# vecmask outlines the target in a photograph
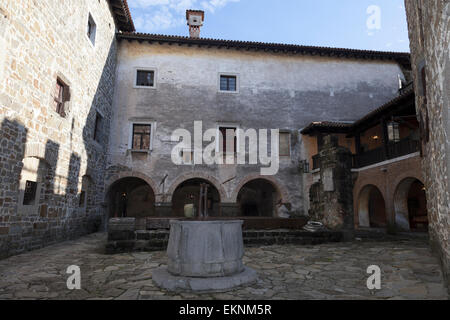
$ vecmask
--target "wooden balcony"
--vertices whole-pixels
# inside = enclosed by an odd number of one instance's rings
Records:
[[[414,153],[419,151],[419,141],[413,140],[407,138],[395,143],[390,143],[386,146],[384,146],[355,155],[353,155],[353,168],[360,168],[368,166],[388,160]],[[318,154],[312,157],[313,163],[313,170],[320,169],[320,159]]]
[[[386,146],[384,146],[371,150],[353,156],[353,168],[360,168],[378,163],[410,154],[414,153],[419,151],[419,141],[408,139],[403,139],[398,142],[394,143],[390,143]]]

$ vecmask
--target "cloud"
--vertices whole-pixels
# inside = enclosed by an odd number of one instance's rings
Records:
[[[216,10],[221,8],[232,2],[238,2],[241,0],[159,0],[134,0],[129,1],[129,5],[132,10],[133,18],[137,30],[141,32],[157,32],[179,26],[185,24],[185,11],[188,9],[193,9],[200,8],[208,12],[214,13]]]
[[[201,4],[204,9],[208,11],[213,12],[217,9],[224,7],[226,5],[231,2],[238,2],[241,0],[210,0],[208,1],[202,1],[202,3]]]

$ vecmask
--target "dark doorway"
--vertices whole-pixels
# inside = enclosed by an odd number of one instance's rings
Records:
[[[419,180],[415,180],[411,185],[408,194],[408,213],[411,230],[426,231],[428,228],[427,204],[425,188],[423,184]]]
[[[272,217],[276,216],[276,205],[281,199],[280,195],[271,182],[263,179],[255,179],[245,184],[238,193],[237,201],[240,206],[241,216],[260,217]]]
[[[155,196],[151,187],[143,179],[132,177],[128,177],[116,181],[110,188],[108,195],[108,199],[109,213],[110,217],[132,217],[139,218],[155,216]]]
[[[220,195],[218,191],[213,184],[206,180],[198,178],[194,178],[185,181],[178,186],[174,192],[172,198],[172,212],[173,216],[178,217],[183,217],[184,215],[185,205],[189,204],[193,204],[194,208],[196,214],[198,214],[199,207],[200,193],[200,184],[208,184],[207,193],[207,208],[208,216],[212,217],[216,217],[220,216]]]

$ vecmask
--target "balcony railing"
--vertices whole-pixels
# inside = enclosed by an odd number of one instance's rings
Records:
[[[419,151],[419,141],[413,140],[407,138],[395,143],[388,143],[387,148],[384,146],[371,150],[353,156],[353,168],[359,168],[371,165],[388,160],[414,153]]]
[[[407,138],[395,143],[388,143],[387,148],[384,146],[355,155],[353,155],[353,168],[360,168],[403,156],[414,153],[419,151],[419,141],[414,140]],[[320,158],[318,154],[312,157],[313,163],[313,170],[320,168]]]

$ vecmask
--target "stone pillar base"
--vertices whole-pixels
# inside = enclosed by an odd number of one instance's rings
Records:
[[[257,280],[257,273],[252,269],[244,266],[244,271],[235,275],[224,277],[203,278],[197,277],[192,277],[174,276],[168,272],[167,268],[161,268],[153,271],[152,276],[153,281],[160,287],[170,291],[183,292],[185,291],[190,292],[223,292],[234,289],[239,286],[246,285],[253,283]]]

